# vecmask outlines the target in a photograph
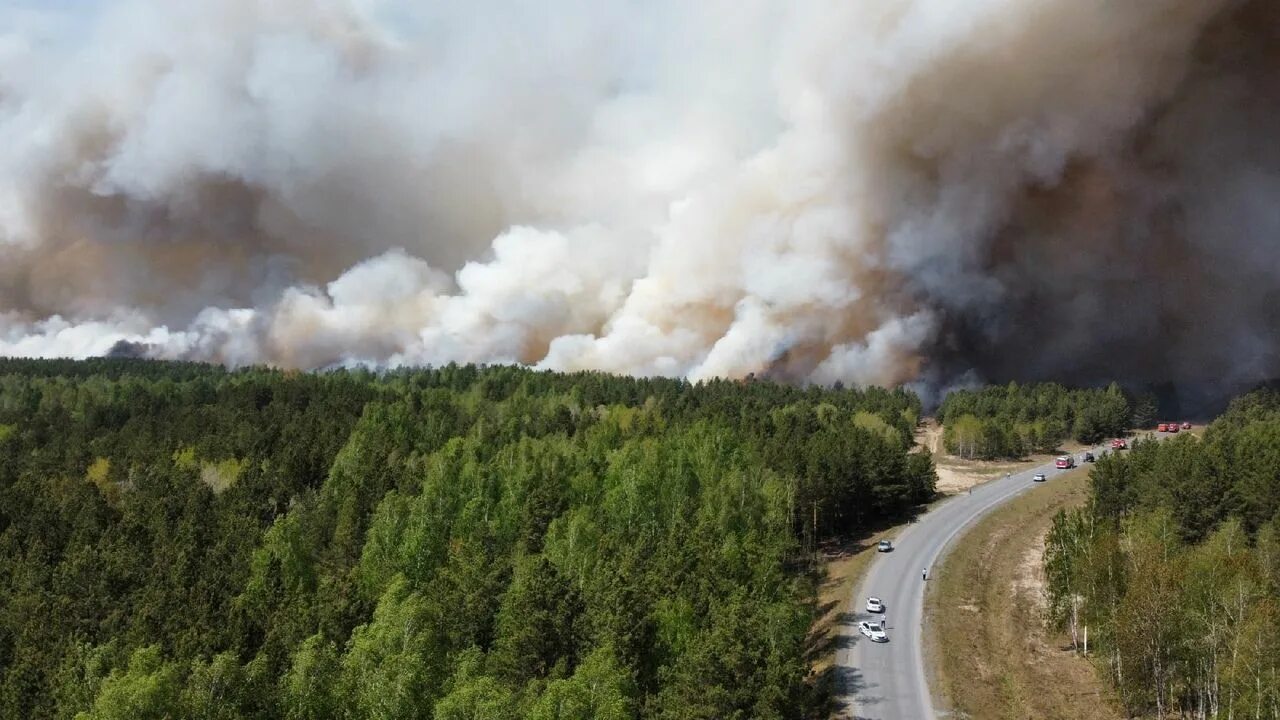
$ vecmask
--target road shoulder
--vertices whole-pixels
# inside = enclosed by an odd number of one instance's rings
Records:
[[[881,540],[893,540],[909,526],[909,521],[874,532],[858,540],[823,548],[824,577],[818,591],[818,617],[811,629],[808,640],[811,680],[817,687],[825,689],[832,701],[827,713],[828,718],[848,717],[839,709],[837,698],[841,694],[844,678],[838,677],[841,669],[836,662],[837,653],[842,649],[851,646],[857,633],[853,609],[855,589],[859,587],[878,555],[876,545]]]
[[[925,601],[924,651],[938,708],[953,708],[955,717],[978,718],[1029,717],[1066,720],[1101,720],[1120,717],[1111,696],[1087,660],[1072,653],[1066,639],[1044,629],[1042,574],[1043,538],[1058,510],[1083,504],[1087,499],[1087,469],[1058,476],[993,511],[959,536],[932,575]]]

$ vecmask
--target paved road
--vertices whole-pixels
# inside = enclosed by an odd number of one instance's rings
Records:
[[[841,620],[836,661],[837,677],[841,683],[841,696],[837,699],[848,717],[870,720],[924,720],[938,717],[927,686],[922,649],[923,588],[922,569],[931,568],[950,541],[973,521],[1013,497],[1033,487],[1032,475],[1043,472],[1051,484],[1060,473],[1051,463],[977,486],[970,494],[957,495],[920,517],[894,540],[895,551],[878,555]],[[888,643],[873,643],[858,633],[857,622],[881,617],[865,612],[866,597],[877,596],[885,603]],[[1075,454],[1078,464],[1084,452]],[[1096,456],[1102,448],[1093,448]]]

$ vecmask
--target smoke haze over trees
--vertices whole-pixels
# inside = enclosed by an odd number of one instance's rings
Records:
[[[1278,320],[1280,167],[1277,5],[1263,0],[998,0],[856,3],[810,0],[420,2],[373,0],[15,2],[0,11],[0,355],[131,355],[312,368],[344,363],[505,362],[697,378],[765,373],[787,380],[944,386],[959,380],[1231,382],[1280,375]]]

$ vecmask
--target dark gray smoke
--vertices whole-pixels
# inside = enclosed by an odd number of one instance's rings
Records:
[[[784,379],[877,384],[1019,379],[1234,382],[1279,375],[1280,207],[1280,9],[1262,0],[995,0],[852,3],[835,0],[410,2],[406,0],[213,0],[196,4],[130,0],[65,10],[36,5],[0,13],[0,354],[88,356],[123,350],[150,356],[313,367],[342,363],[524,362],[548,367],[701,377],[765,372]]]
[[[991,240],[986,262],[1005,289],[1005,302],[993,310],[975,313],[953,308],[940,339],[948,365],[980,368],[990,377],[1026,379],[1052,377],[1089,381],[1120,379],[1135,384],[1155,379],[1198,385],[1217,380],[1234,382],[1275,376],[1280,369],[1280,314],[1275,311],[1280,275],[1280,107],[1280,16],[1275,3],[1230,3],[1198,35],[1181,78],[1168,97],[1156,102],[1110,154],[1073,159],[1052,187],[1027,187]]]

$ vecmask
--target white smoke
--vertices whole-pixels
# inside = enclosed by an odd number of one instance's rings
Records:
[[[1229,0],[903,0],[591,1],[213,0],[197,3],[104,0],[72,8],[30,7],[0,12],[0,280],[0,354],[82,357],[130,347],[150,356],[311,367],[342,363],[520,362],[554,368],[705,377],[765,372],[824,383],[901,383],[935,372],[1005,375],[1093,372],[1090,327],[1129,292],[1100,265],[1117,241],[1145,252],[1168,241],[1159,228],[1171,205],[1197,210],[1183,245],[1217,247],[1218,221],[1249,203],[1239,244],[1274,267],[1280,254],[1253,236],[1274,231],[1280,157],[1239,172],[1252,146],[1241,140],[1215,188],[1193,190],[1209,161],[1185,148],[1235,122],[1246,137],[1265,136],[1270,110],[1244,121],[1203,97],[1231,70],[1204,59],[1207,37],[1241,11]],[[1113,346],[1162,337],[1201,364],[1227,359],[1199,350],[1204,334],[1126,321],[1124,332],[1102,333]],[[1047,356],[1024,368],[973,344],[1012,347],[1051,321],[1065,322]],[[1248,316],[1214,353],[1274,347],[1273,326]],[[1139,363],[1114,372],[1176,375],[1186,368]],[[1186,294],[1218,293],[1218,283],[1198,278],[1180,286]],[[1158,288],[1189,263],[1151,273]],[[1214,199],[1235,182],[1244,200]],[[1235,316],[1243,300],[1231,299],[1220,313]],[[1146,270],[1129,258],[1120,275]],[[1249,373],[1280,370],[1263,359]]]

